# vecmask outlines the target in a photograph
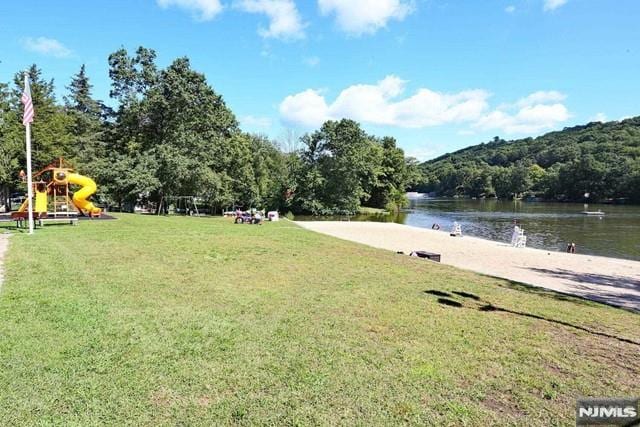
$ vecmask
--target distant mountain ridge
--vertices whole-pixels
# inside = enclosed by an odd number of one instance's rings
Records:
[[[498,197],[503,198],[534,196],[555,200],[578,201],[600,201],[606,199],[616,199],[640,202],[640,116],[619,121],[594,122],[548,133],[539,137],[508,141],[495,137],[493,141],[468,147],[422,163],[421,168],[424,174],[424,182],[414,189],[424,192],[433,192],[443,196]]]

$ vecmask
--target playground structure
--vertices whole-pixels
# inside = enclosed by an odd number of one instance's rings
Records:
[[[41,223],[45,220],[68,220],[74,224],[78,215],[92,217],[99,217],[103,211],[87,199],[96,192],[97,188],[96,184],[91,178],[75,173],[62,157],[34,174],[33,191],[34,196],[33,207],[33,218]],[[26,199],[17,211],[11,213],[11,218],[19,222],[28,219],[28,199]],[[74,192],[70,191],[70,185],[76,185],[82,187]]]

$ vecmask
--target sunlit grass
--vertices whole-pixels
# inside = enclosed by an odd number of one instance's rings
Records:
[[[636,394],[640,362],[640,341],[640,316],[629,312],[527,288],[418,259],[370,248],[306,231],[287,221],[260,226],[236,225],[225,219],[121,215],[116,221],[82,221],[78,227],[49,226],[32,235],[14,234],[6,263],[6,280],[0,295],[0,419],[3,425],[60,424],[212,425],[219,424],[467,424],[519,423],[525,425],[572,424],[577,396],[626,396]],[[462,306],[444,305],[444,300],[457,302]],[[504,310],[486,310],[489,304]]]

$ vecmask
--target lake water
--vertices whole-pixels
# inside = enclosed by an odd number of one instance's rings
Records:
[[[398,215],[359,215],[350,219],[354,220],[395,222],[430,229],[435,222],[444,230],[449,230],[455,220],[462,225],[463,234],[499,241],[509,242],[512,234],[514,218],[527,234],[527,246],[537,248],[558,251],[566,250],[567,243],[575,242],[579,253],[640,260],[640,206],[622,205],[603,205],[591,204],[586,207],[582,204],[486,200],[442,199],[420,199],[411,201],[410,208]],[[601,210],[606,214],[602,217],[582,215],[583,210],[596,211]],[[333,217],[328,219],[346,219]]]

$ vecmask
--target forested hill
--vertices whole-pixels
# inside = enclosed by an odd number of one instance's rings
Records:
[[[534,196],[552,200],[584,201],[585,193],[589,193],[589,201],[609,199],[625,199],[636,203],[640,202],[640,116],[629,119],[604,123],[596,122],[549,133],[540,137],[506,141],[496,137],[493,141],[469,147],[423,163],[424,182],[415,189],[424,192],[435,192],[440,196],[464,195],[473,197],[492,196],[503,198]]]

